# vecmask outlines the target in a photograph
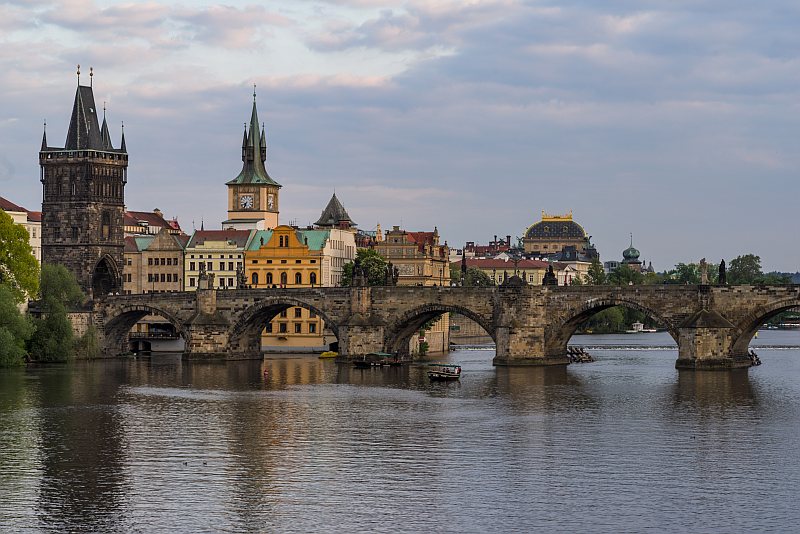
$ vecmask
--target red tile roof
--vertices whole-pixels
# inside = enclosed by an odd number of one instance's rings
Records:
[[[20,206],[15,204],[8,200],[0,196],[0,208],[5,211],[20,212],[26,212],[29,211]]]
[[[166,228],[172,228],[172,226],[161,216],[153,212],[126,211],[124,217],[124,226],[140,226],[144,221],[149,227]]]
[[[42,218],[42,213],[38,211],[28,211],[28,221],[31,222],[41,222]]]
[[[238,247],[245,248],[251,232],[250,230],[237,230],[228,229],[224,230],[205,230],[195,231],[186,247],[194,247],[203,244],[206,240],[217,241],[234,241]]]

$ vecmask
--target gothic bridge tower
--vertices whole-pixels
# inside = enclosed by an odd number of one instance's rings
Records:
[[[39,156],[40,164],[40,180],[43,185],[42,218],[42,263],[63,265],[74,274],[80,286],[90,298],[97,298],[122,289],[121,275],[124,245],[123,223],[124,205],[124,188],[127,181],[128,158],[123,130],[119,149],[113,147],[106,120],[104,104],[102,126],[99,125],[91,81],[93,74],[90,69],[90,86],[80,85],[80,66],[78,66],[78,84],[66,141],[63,148],[48,146],[45,131]]]

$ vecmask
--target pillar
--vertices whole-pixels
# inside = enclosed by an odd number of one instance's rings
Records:
[[[728,321],[716,312],[703,309],[688,319],[678,330],[678,347],[679,355],[676,364],[676,369],[703,370],[726,370],[749,367],[752,362],[744,355],[734,355],[733,350],[734,340],[734,326]]]

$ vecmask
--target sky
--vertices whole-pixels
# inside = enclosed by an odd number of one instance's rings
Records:
[[[255,83],[260,120],[266,124],[269,174],[281,184],[281,223],[313,224],[334,191],[362,230],[398,225],[412,231],[437,229],[452,248],[469,241],[487,243],[494,235],[518,237],[545,212],[556,214],[571,212],[591,237],[603,260],[619,259],[631,240],[657,271],[705,257],[713,262],[749,253],[760,255],[765,270],[800,271],[796,215],[800,198],[800,4],[795,0],[616,0],[348,0],[196,1],[6,0],[0,8],[0,195],[31,210],[41,209],[38,156],[44,120],[50,146],[63,146],[76,86],[76,65],[80,63],[83,85],[92,66],[95,100],[105,104],[115,147],[124,121],[129,164],[126,206],[133,211],[159,209],[168,217],[177,217],[185,230],[218,228],[226,217],[226,182],[239,174],[243,125],[249,118]]]

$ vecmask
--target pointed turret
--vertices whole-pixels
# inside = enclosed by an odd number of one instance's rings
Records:
[[[253,104],[249,124],[249,128],[245,128],[245,135],[243,139],[243,168],[237,177],[228,183],[228,185],[239,184],[267,184],[281,187],[281,185],[274,181],[268,174],[265,166],[266,154],[266,143],[264,131],[259,128],[259,125],[256,102],[256,95],[254,90],[253,97]]]
[[[103,144],[96,112],[92,88],[79,85],[77,88],[65,146],[65,150],[83,150],[87,149],[102,150]]]
[[[123,153],[127,153],[126,146],[125,136],[124,131],[124,123],[122,123],[121,144],[120,149]]]
[[[260,139],[260,153],[262,162],[266,162],[266,148],[265,131],[265,127],[263,123],[262,124]]]
[[[105,111],[105,107],[104,106],[103,120],[101,130],[101,136],[102,148],[108,150],[112,150],[113,148],[109,131],[107,123]]]
[[[43,151],[47,149],[46,130],[46,121],[44,124],[42,142],[41,146],[41,150]]]
[[[324,228],[338,228],[343,226],[348,228],[357,225],[352,220],[347,212],[334,193],[326,207],[323,211],[319,219],[314,225]]]

